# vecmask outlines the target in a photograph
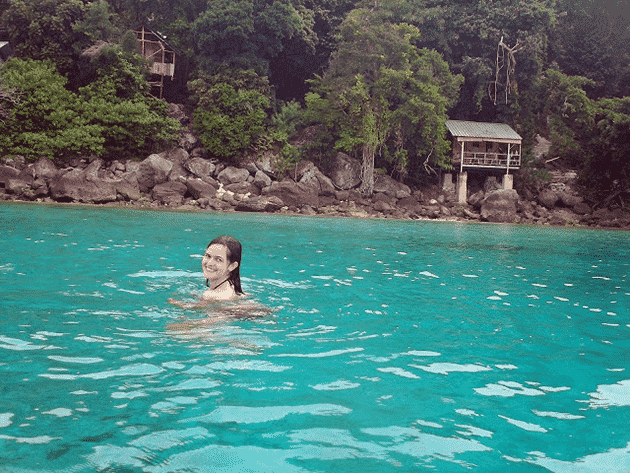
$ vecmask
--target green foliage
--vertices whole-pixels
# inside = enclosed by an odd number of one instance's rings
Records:
[[[10,0],[10,7],[4,14],[2,18],[9,35],[14,55],[19,58],[51,61],[62,74],[68,72],[81,50],[89,44],[89,38],[79,27],[83,20],[87,9],[86,4],[80,0]]]
[[[277,0],[270,2],[259,0],[218,0],[211,3],[206,11],[199,15],[193,25],[195,48],[204,69],[211,71],[213,64],[226,64],[246,69],[252,68],[261,74],[267,74],[270,59],[276,56],[282,49],[285,41],[298,37],[313,48],[315,43],[315,36],[312,30],[314,21],[312,12],[298,4],[294,4],[289,0]]]
[[[565,158],[568,163],[581,167],[584,157],[584,145],[588,140],[593,129],[593,115],[595,111],[594,102],[587,97],[584,88],[594,83],[590,80],[582,77],[574,77],[563,74],[557,66],[553,65],[538,76],[530,88],[524,95],[522,114],[531,124],[529,128],[531,135],[538,133],[544,136],[548,136],[552,143],[551,153],[555,156]]]
[[[193,100],[196,106],[193,116],[194,127],[206,150],[215,156],[235,161],[240,154],[253,146],[264,132],[268,109],[270,105],[270,92],[267,79],[258,75],[252,70],[231,69],[223,68],[218,74],[201,74],[199,78],[189,82],[189,88],[193,95]]]
[[[59,74],[51,63],[32,60],[24,60],[13,58],[0,71],[3,82],[13,87],[21,92],[20,102],[12,107],[10,116],[0,128],[0,151],[6,154],[20,154],[31,159],[36,159],[41,156],[47,156],[53,158],[69,156],[74,154],[93,155],[102,154],[104,141],[98,128],[91,124],[81,115],[78,97],[64,87],[68,80]]]
[[[114,25],[114,15],[109,12],[109,4],[104,0],[97,0],[88,4],[87,10],[86,10],[82,21],[75,23],[72,27],[74,32],[86,35],[93,42],[101,40],[105,41],[109,40],[118,32]]]
[[[360,151],[368,174],[363,179],[369,179],[375,156],[381,156],[390,162],[390,167],[404,175],[410,167],[414,172],[420,168],[419,161],[431,156],[434,163],[447,167],[449,145],[445,138],[446,110],[456,102],[462,78],[451,74],[447,65],[436,51],[418,50],[412,43],[420,36],[417,28],[404,24],[395,25],[384,23],[380,17],[372,12],[362,9],[351,12],[341,26],[339,47],[324,76],[313,81],[313,91],[306,96],[309,118],[327,126],[336,137],[335,148],[353,152]],[[369,181],[364,191],[371,194]]]
[[[630,162],[627,158],[630,154],[630,97],[603,99],[596,102],[594,115],[595,129],[589,143],[589,154],[581,175],[581,181],[596,193],[612,189],[613,180],[619,180],[623,188],[630,188]]]
[[[55,160],[73,156],[113,156],[128,155],[133,156],[151,151],[157,145],[174,138],[178,124],[167,117],[166,103],[138,94],[127,99],[116,96],[117,83],[106,76],[99,78],[98,87],[87,87],[80,89],[80,96],[66,89],[67,79],[60,75],[52,64],[47,62],[13,58],[0,71],[3,82],[21,92],[20,101],[11,107],[10,115],[0,127],[0,152],[7,154],[20,154],[32,160],[45,156]]]

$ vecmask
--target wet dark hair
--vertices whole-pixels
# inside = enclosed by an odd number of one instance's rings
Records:
[[[238,262],[237,266],[230,274],[228,279],[234,288],[236,294],[243,294],[243,291],[241,287],[240,276],[240,271],[242,252],[242,247],[239,241],[230,236],[222,235],[211,241],[207,246],[207,248],[214,244],[225,246],[227,250],[226,253],[229,263]],[[206,280],[206,284],[209,285],[208,280]]]

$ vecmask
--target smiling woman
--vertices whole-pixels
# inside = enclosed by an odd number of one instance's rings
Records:
[[[240,268],[242,249],[240,242],[232,237],[224,235],[216,238],[209,243],[202,259],[202,269],[208,288],[203,294],[200,301],[193,304],[184,303],[173,299],[168,299],[169,303],[186,308],[192,308],[204,306],[204,301],[222,302],[235,300],[243,293],[240,280]]]

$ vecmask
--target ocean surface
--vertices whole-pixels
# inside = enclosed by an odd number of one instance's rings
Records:
[[[1,203],[0,220],[0,472],[421,472],[630,472],[630,233],[594,230],[431,222],[341,219],[244,214],[185,213]],[[184,309],[167,303],[168,298],[193,302],[205,287],[199,263],[208,241],[223,233],[243,242],[242,281],[246,300],[199,309]]]

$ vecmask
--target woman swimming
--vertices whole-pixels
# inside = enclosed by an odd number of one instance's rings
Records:
[[[240,274],[240,267],[242,252],[242,247],[239,241],[229,236],[224,235],[216,238],[209,243],[202,259],[202,270],[208,288],[201,297],[201,301],[191,304],[168,298],[169,303],[185,308],[205,307],[204,301],[213,302],[223,302],[236,300],[244,293],[241,287]]]
[[[208,289],[202,295],[202,300],[223,301],[228,301],[233,300],[243,293],[240,280],[240,267],[242,252],[242,247],[239,241],[229,236],[219,236],[210,242],[206,249],[205,253],[202,260],[202,268]]]

